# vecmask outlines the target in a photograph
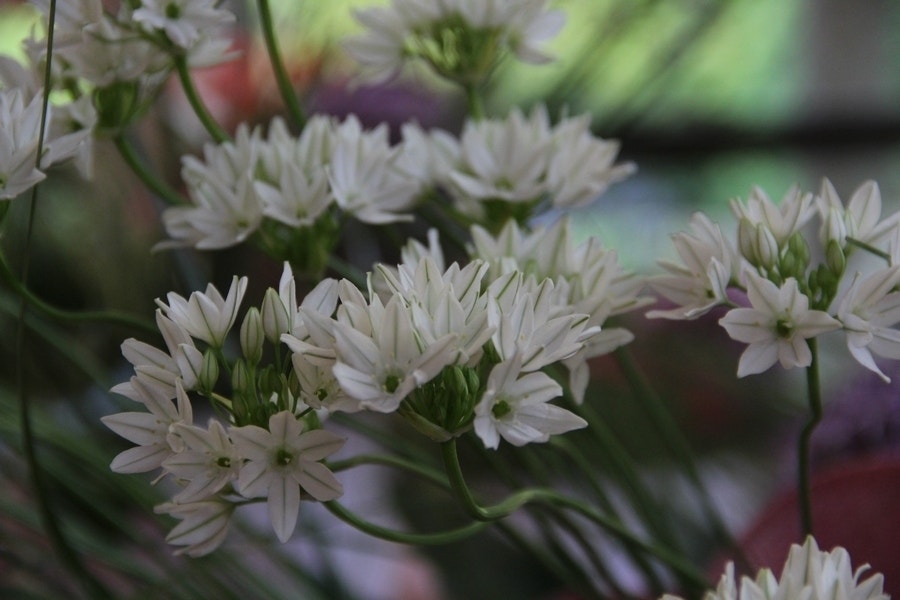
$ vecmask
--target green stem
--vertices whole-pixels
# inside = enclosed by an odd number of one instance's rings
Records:
[[[848,236],[846,239],[847,244],[849,245],[858,247],[886,261],[891,264],[892,260],[891,255],[860,240]]]
[[[186,204],[185,199],[177,192],[163,181],[154,175],[142,162],[133,146],[121,133],[112,137],[115,146],[125,161],[142,182],[154,193],[168,204],[174,206]]]
[[[32,482],[38,510],[45,530],[60,560],[80,581],[90,598],[108,598],[113,597],[103,584],[90,573],[63,533],[56,514],[51,507],[43,473],[37,455],[35,435],[32,426],[28,386],[25,374],[25,357],[27,353],[27,338],[26,315],[28,302],[24,294],[20,299],[16,331],[15,354],[18,358],[15,369],[16,388],[19,401],[23,453]],[[47,48],[42,110],[35,162],[35,168],[39,169],[44,147],[52,81],[51,77],[56,6],[56,0],[50,0],[48,25]],[[30,263],[30,249],[36,215],[39,185],[34,185],[31,194],[21,271],[23,285],[27,286]]]
[[[302,129],[305,125],[306,119],[280,53],[273,25],[272,14],[268,0],[258,0],[258,8],[260,15],[260,22],[270,62],[273,69],[279,90],[288,112],[295,125]]]
[[[229,141],[230,137],[219,125],[211,115],[206,107],[195,86],[191,77],[187,61],[185,56],[181,55],[174,58],[176,69],[185,94],[193,110],[207,131],[216,142],[220,144]]]
[[[713,502],[708,490],[701,477],[691,448],[669,411],[644,374],[638,367],[627,348],[619,348],[613,353],[619,365],[667,447],[673,452],[674,457],[681,465],[698,494],[702,509],[717,538],[729,547],[739,562],[749,570],[750,564],[745,554],[729,531]]]
[[[811,437],[822,417],[822,405],[817,346],[816,341],[813,337],[808,342],[812,355],[811,363],[807,368],[807,382],[810,413],[809,419],[801,430],[798,442],[798,489],[800,516],[803,538],[813,535],[813,522],[811,498],[810,467],[810,445]]]
[[[28,304],[47,316],[60,321],[77,323],[92,322],[102,322],[114,325],[120,325],[158,335],[158,330],[152,323],[125,313],[114,311],[69,311],[57,308],[47,303],[38,297],[16,278],[7,264],[4,258],[0,253],[0,279],[7,284]]]
[[[669,549],[643,541],[619,521],[599,513],[586,503],[580,500],[571,498],[552,489],[538,488],[526,488],[515,493],[498,503],[487,507],[480,505],[475,499],[464,478],[458,457],[455,439],[441,444],[441,451],[444,464],[451,486],[457,498],[470,516],[477,521],[492,522],[505,518],[524,505],[531,503],[540,503],[567,508],[585,517],[625,542],[634,544],[642,550],[664,562],[686,582],[698,589],[704,589],[708,586],[705,577],[691,564]]]
[[[422,546],[435,545],[442,545],[468,538],[486,528],[489,524],[485,522],[473,522],[456,529],[435,533],[415,533],[403,532],[372,523],[360,517],[336,501],[330,501],[322,503],[331,513],[341,520],[362,532],[377,538],[397,543]]]
[[[482,98],[477,85],[473,84],[466,84],[464,87],[467,105],[469,113],[474,120],[482,120],[485,116],[485,112]]]

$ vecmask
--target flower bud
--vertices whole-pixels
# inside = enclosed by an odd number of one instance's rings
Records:
[[[838,278],[843,273],[846,266],[846,258],[839,242],[834,239],[830,239],[826,247],[826,263],[833,274]]]
[[[287,310],[281,298],[276,290],[269,288],[265,294],[261,309],[262,325],[266,338],[275,345],[279,343],[281,334],[290,332],[291,328],[291,320]]]
[[[250,370],[245,360],[239,358],[235,363],[232,373],[232,385],[235,391],[235,395],[242,395],[252,389],[255,382],[252,379]]]
[[[218,380],[219,374],[219,367],[217,359],[213,350],[209,349],[204,353],[201,367],[198,376],[198,388],[205,394],[209,394],[214,388]]]
[[[243,356],[253,365],[258,364],[262,357],[263,345],[265,337],[263,322],[260,312],[256,307],[251,307],[246,314],[240,330],[240,340]]]

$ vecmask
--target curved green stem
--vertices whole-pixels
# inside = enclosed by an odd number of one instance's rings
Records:
[[[229,141],[230,137],[219,125],[211,115],[206,107],[195,86],[191,77],[187,61],[185,56],[181,55],[174,58],[176,69],[185,94],[193,110],[207,131],[216,142],[220,144]]]
[[[111,594],[106,588],[86,567],[62,531],[56,514],[51,507],[42,469],[37,456],[35,435],[32,426],[28,386],[25,375],[25,357],[27,353],[27,335],[26,316],[28,301],[25,295],[20,295],[15,344],[17,360],[15,370],[16,388],[19,401],[23,453],[32,482],[36,501],[41,520],[53,547],[63,564],[78,578],[90,597],[101,598],[110,598]],[[39,169],[44,147],[50,98],[54,32],[56,9],[56,0],[50,0],[47,42],[47,57],[42,104],[42,111],[34,167]],[[30,262],[30,249],[35,220],[39,185],[34,185],[31,194],[21,271],[23,285],[27,285]]]
[[[258,8],[260,15],[260,22],[269,58],[279,90],[288,112],[295,125],[302,129],[305,125],[306,119],[280,53],[274,29],[269,0],[258,0]]]
[[[473,522],[456,529],[435,533],[415,533],[403,532],[372,523],[360,517],[336,501],[331,501],[322,503],[331,513],[341,520],[364,533],[380,539],[397,543],[413,545],[442,545],[467,538],[485,529],[490,524],[485,522]]]
[[[808,342],[812,355],[811,363],[807,368],[807,381],[810,416],[800,433],[798,444],[798,491],[801,527],[803,537],[813,535],[813,522],[811,498],[810,467],[810,445],[811,437],[822,417],[822,405],[817,348],[816,340],[812,337]]]
[[[103,322],[114,325],[120,325],[157,335],[158,331],[154,324],[128,314],[115,311],[69,311],[57,308],[47,303],[35,295],[21,282],[16,278],[7,264],[1,252],[0,254],[0,279],[7,284],[28,304],[47,316],[60,321],[76,323],[91,322]]]
[[[145,185],[160,198],[170,205],[182,205],[187,202],[181,195],[163,181],[154,175],[141,161],[134,147],[121,133],[112,138],[115,146],[124,160],[141,181]]]
[[[541,503],[570,509],[610,532],[620,539],[634,545],[665,563],[686,582],[700,589],[705,589],[707,585],[705,577],[691,564],[669,549],[652,544],[640,539],[621,522],[599,513],[586,503],[580,500],[571,498],[552,489],[538,488],[529,488],[518,491],[500,502],[491,506],[482,506],[477,502],[465,481],[458,457],[455,439],[441,443],[441,452],[447,474],[453,491],[468,514],[477,521],[492,522],[505,518],[524,505],[531,503]]]

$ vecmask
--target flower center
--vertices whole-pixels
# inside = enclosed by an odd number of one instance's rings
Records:
[[[179,18],[181,14],[181,8],[174,2],[170,2],[165,9],[165,15],[167,19],[175,20]]]
[[[388,393],[392,393],[396,391],[400,384],[400,377],[392,374],[387,376],[384,383],[384,388]]]
[[[291,463],[293,459],[293,455],[284,448],[278,450],[276,454],[276,463],[280,466],[287,466]]]
[[[512,409],[508,402],[504,400],[501,400],[494,404],[491,410],[493,415],[497,419],[501,419],[512,411]]]
[[[228,468],[231,466],[231,462],[230,458],[226,457],[219,457],[216,461],[217,466],[221,467],[222,468]]]
[[[775,330],[779,337],[784,338],[790,338],[793,332],[794,328],[792,324],[788,321],[783,319],[779,319],[775,325]]]

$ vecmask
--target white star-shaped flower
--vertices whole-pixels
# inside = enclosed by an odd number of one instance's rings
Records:
[[[208,343],[215,347],[221,347],[224,343],[225,338],[236,320],[238,310],[248,284],[248,278],[234,276],[227,294],[224,298],[214,285],[209,284],[204,292],[195,292],[187,299],[173,292],[167,294],[168,305],[157,298],[157,305],[165,312],[166,316],[176,323],[192,336]]]
[[[224,427],[218,421],[210,420],[208,428],[204,429],[193,425],[177,424],[173,427],[174,431],[185,443],[185,450],[164,460],[162,466],[178,480],[186,484],[184,489],[174,496],[174,500],[179,503],[197,502],[209,498],[221,490],[224,486],[237,478],[240,461],[238,454]]]
[[[227,536],[230,525],[230,520],[235,508],[234,504],[227,501],[214,499],[182,504],[170,502],[159,505],[154,509],[157,514],[168,514],[182,521],[166,536],[166,541],[171,544],[184,547],[176,551],[175,555],[186,554],[192,557],[198,557],[206,555],[218,548]]]
[[[875,354],[896,360],[900,358],[900,331],[891,328],[900,321],[900,292],[895,290],[900,282],[900,265],[878,270],[863,279],[856,278],[846,292],[838,307],[838,317],[843,324],[846,334],[848,350],[859,363],[877,374],[886,382],[891,381],[878,367],[871,354]]]
[[[515,356],[494,366],[488,378],[486,389],[475,409],[474,430],[487,448],[497,449],[501,437],[517,447],[534,442],[546,442],[550,436],[584,427],[588,424],[576,414],[547,402],[563,394],[561,386],[543,372],[527,373],[521,376],[521,357]]]
[[[231,429],[230,433],[238,454],[248,460],[240,469],[238,477],[238,491],[245,497],[267,497],[268,510],[273,529],[281,542],[287,541],[295,529],[301,500],[301,491],[321,502],[332,500],[342,495],[343,489],[341,484],[321,461],[341,448],[346,440],[330,432],[322,430],[306,431],[304,425],[289,411],[283,411],[269,417],[268,429],[251,425]]]
[[[747,292],[752,308],[734,308],[718,321],[733,339],[749,344],[739,360],[738,377],[764,372],[778,361],[784,368],[805,367],[811,364],[812,355],[807,339],[841,327],[841,323],[823,311],[809,309],[809,299],[799,291],[797,280],[790,278],[779,288],[775,284],[752,271],[745,270]]]

